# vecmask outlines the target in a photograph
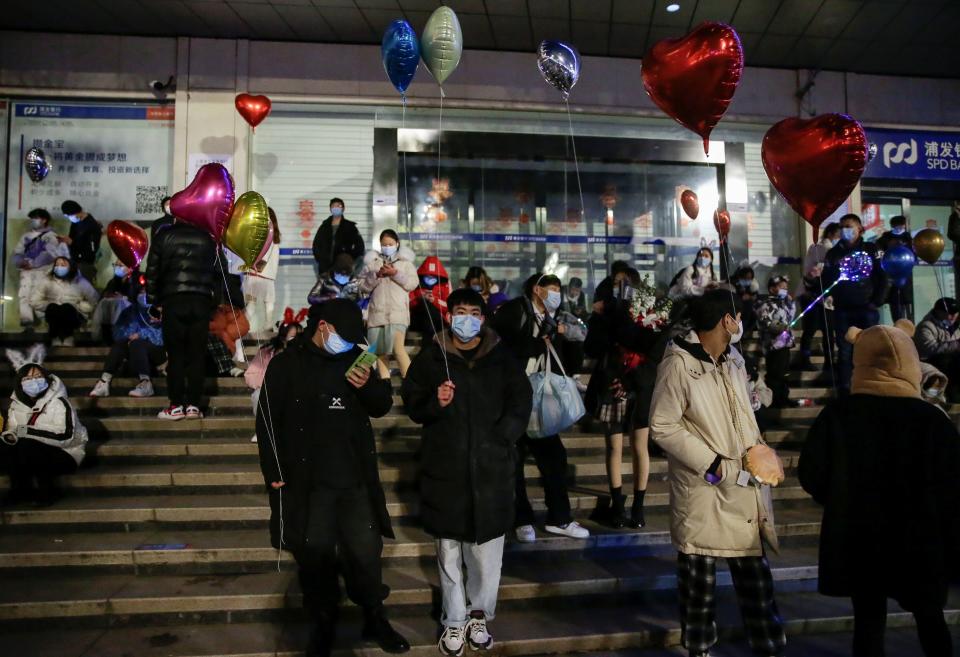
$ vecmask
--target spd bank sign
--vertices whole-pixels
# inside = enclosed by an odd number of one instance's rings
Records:
[[[868,141],[877,145],[877,155],[866,167],[864,177],[871,178],[911,179],[960,181],[960,132],[944,132],[878,129],[866,128]]]

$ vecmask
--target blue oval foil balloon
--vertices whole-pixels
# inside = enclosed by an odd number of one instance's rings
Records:
[[[539,70],[546,81],[557,89],[566,98],[578,80],[580,72],[581,62],[579,53],[573,46],[559,41],[541,41],[537,51],[537,61]]]
[[[382,62],[387,75],[393,85],[399,93],[404,94],[415,75],[420,58],[420,45],[415,32],[407,20],[399,19],[392,22],[385,31],[382,42]]]

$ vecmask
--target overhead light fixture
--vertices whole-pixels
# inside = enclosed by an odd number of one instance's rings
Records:
[[[670,13],[674,13],[680,10],[680,3],[671,3],[666,6],[666,11]]]

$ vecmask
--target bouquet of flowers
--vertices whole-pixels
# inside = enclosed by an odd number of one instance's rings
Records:
[[[673,303],[667,296],[658,297],[655,286],[650,283],[648,274],[645,274],[639,285],[634,291],[629,310],[631,317],[638,323],[644,326],[658,331],[668,324]]]

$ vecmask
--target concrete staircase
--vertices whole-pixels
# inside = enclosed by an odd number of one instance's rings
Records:
[[[267,527],[269,511],[258,466],[249,395],[241,379],[209,379],[210,402],[205,420],[168,423],[154,417],[165,401],[163,379],[155,379],[158,396],[147,400],[126,397],[132,379],[114,379],[114,397],[93,400],[85,396],[98,376],[107,350],[83,340],[78,348],[52,348],[46,364],[65,381],[91,438],[88,461],[79,473],[62,481],[67,495],[51,508],[9,507],[0,512],[0,655],[76,657],[82,656],[255,657],[300,655],[310,625],[300,609],[300,595],[291,557],[270,548]],[[632,651],[636,655],[678,645],[679,635],[675,598],[675,554],[669,544],[666,462],[655,458],[647,498],[648,527],[638,530],[609,531],[586,520],[605,489],[602,434],[587,422],[562,437],[569,452],[572,505],[578,518],[595,533],[587,542],[542,535],[535,545],[508,543],[497,619],[491,625],[498,653],[514,655],[579,652]],[[433,541],[417,526],[418,498],[415,486],[418,427],[405,417],[398,397],[392,414],[374,421],[389,509],[398,538],[385,544],[385,578],[392,590],[388,603],[395,625],[410,639],[415,655],[436,655],[438,593]],[[789,478],[775,493],[783,553],[771,557],[779,604],[798,646],[829,645],[831,634],[851,631],[850,603],[816,594],[817,536],[821,514],[796,481],[797,459],[806,428],[820,410],[813,407],[785,409],[777,414],[781,425],[766,435],[783,456]],[[739,615],[727,572],[720,573],[719,611],[726,644],[742,643]],[[380,654],[374,646],[360,642],[357,609],[346,609],[339,638],[343,653]],[[831,391],[813,386],[815,373],[794,373],[794,397],[824,401]],[[544,509],[535,466],[527,464],[531,502]],[[889,623],[892,628],[910,626],[910,617],[892,606]],[[960,596],[953,596],[950,622],[960,625]],[[10,391],[9,367],[0,367],[0,390]],[[26,344],[20,335],[3,335],[4,344]],[[806,649],[789,654],[819,655]]]

